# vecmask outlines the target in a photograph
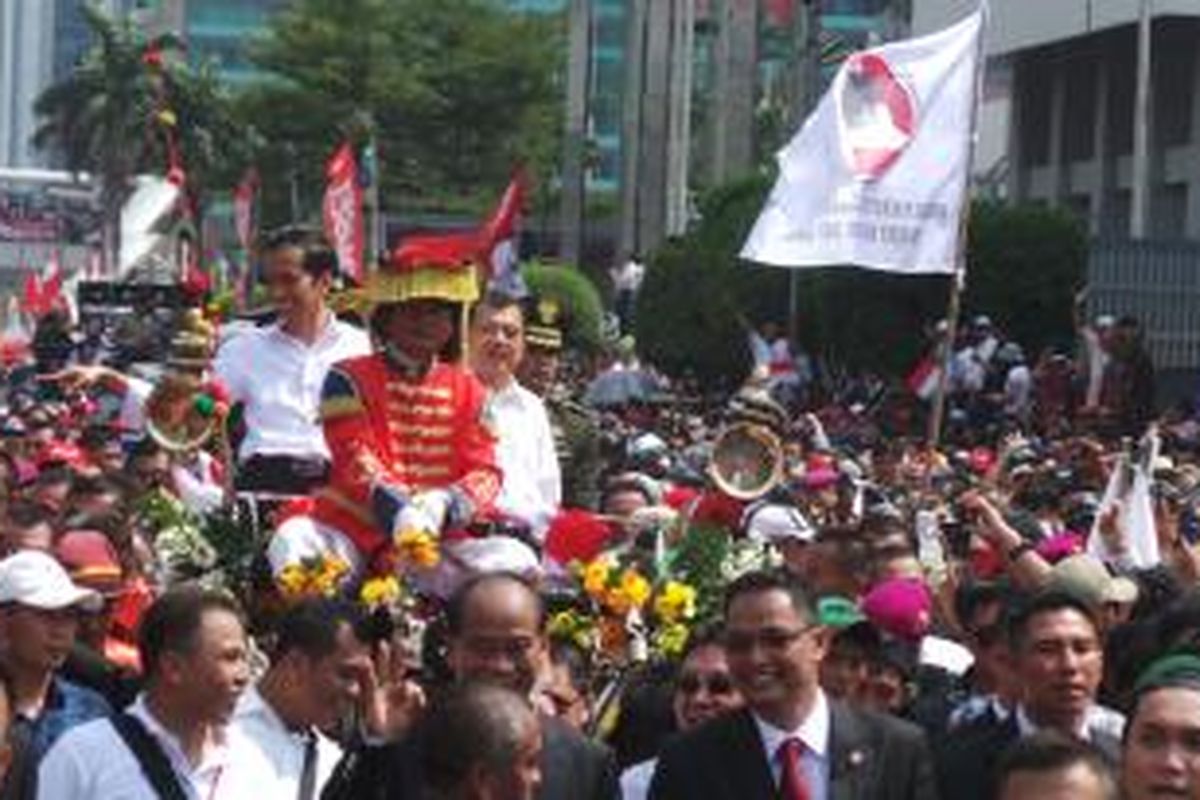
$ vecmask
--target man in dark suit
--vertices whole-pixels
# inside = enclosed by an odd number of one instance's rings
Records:
[[[997,776],[995,770],[998,758],[1013,742],[1041,730],[1050,730],[1089,743],[1115,766],[1119,759],[1124,720],[1120,714],[1095,703],[1103,671],[1103,648],[1095,610],[1071,594],[1051,590],[1035,595],[1014,612],[1009,623],[1009,648],[1022,702],[1003,720],[990,715],[965,725],[944,740],[937,754],[938,781],[943,797],[990,797],[995,795]]]
[[[485,683],[507,688],[523,697],[530,697],[545,655],[544,609],[540,596],[526,580],[515,574],[501,572],[479,575],[467,581],[450,600],[447,609],[448,642],[447,661],[457,683]],[[590,741],[557,719],[539,716],[542,738],[540,787],[536,796],[540,800],[618,800],[619,792],[615,760],[605,747]],[[421,752],[425,735],[419,721],[413,731],[394,748],[376,748],[357,754],[358,762],[328,796],[337,798],[405,800],[418,800],[429,796],[421,765]]]
[[[931,758],[924,736],[917,728],[898,719],[860,712],[826,698],[818,683],[820,664],[828,648],[829,633],[817,624],[812,602],[796,577],[779,572],[755,572],[738,579],[729,588],[725,600],[726,646],[730,672],[748,707],[717,719],[669,743],[663,751],[649,793],[653,800],[933,800],[936,796]]]

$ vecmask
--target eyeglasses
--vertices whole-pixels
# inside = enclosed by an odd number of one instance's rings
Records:
[[[795,629],[767,628],[754,632],[728,631],[724,636],[724,641],[727,651],[736,654],[745,654],[750,652],[756,644],[766,651],[774,653],[781,653],[797,640],[816,626],[810,625]]]
[[[709,694],[715,696],[723,696],[731,694],[734,689],[731,678],[727,674],[721,673],[715,673],[706,676],[694,673],[689,673],[680,676],[677,685],[679,693],[688,696],[693,696],[699,693],[702,689],[706,689]]]

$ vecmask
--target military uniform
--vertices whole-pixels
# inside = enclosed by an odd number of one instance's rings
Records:
[[[594,411],[571,398],[566,391],[555,390],[545,399],[562,476],[563,506],[594,510],[598,508],[600,496],[600,477],[603,465],[601,457],[598,419]]]
[[[409,497],[428,490],[447,490],[451,496],[448,527],[459,527],[493,503],[500,487],[500,472],[495,462],[494,436],[484,423],[485,389],[471,373],[457,365],[435,363],[425,370],[400,367],[388,354],[378,353],[336,364],[326,379],[320,415],[333,458],[330,485],[318,493],[313,518],[344,533],[367,558],[389,543],[397,497]]]

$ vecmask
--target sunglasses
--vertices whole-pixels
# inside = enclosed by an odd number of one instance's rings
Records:
[[[710,695],[717,696],[723,696],[731,694],[734,690],[731,679],[727,674],[719,673],[706,676],[693,673],[681,675],[678,681],[678,689],[681,694],[688,696],[694,696],[703,689],[707,690]]]

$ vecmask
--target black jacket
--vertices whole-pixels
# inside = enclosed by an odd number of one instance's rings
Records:
[[[957,729],[943,739],[936,755],[938,785],[942,797],[967,800],[988,800],[995,796],[997,785],[995,767],[1000,757],[1008,747],[1020,737],[1020,730],[1015,712],[1000,722],[990,715],[977,722],[967,724]],[[1114,767],[1119,762],[1121,741],[1110,732],[1098,729],[1089,731],[1089,741]]]
[[[543,748],[541,761],[542,781],[537,800],[619,800],[620,794],[615,762],[608,749],[585,738],[558,720],[542,717]],[[412,736],[395,746],[367,748],[350,755],[340,765],[322,795],[322,800],[418,800],[425,796],[420,761],[420,728]]]
[[[831,723],[829,800],[936,800],[933,765],[924,734],[914,725],[889,717],[858,711],[830,700]],[[754,719],[748,711],[739,711],[719,718],[668,743],[662,752],[650,791],[650,800],[768,800],[779,795]]]

